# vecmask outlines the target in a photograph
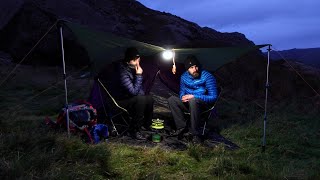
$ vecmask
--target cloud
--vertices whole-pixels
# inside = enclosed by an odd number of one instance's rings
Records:
[[[143,0],[138,0],[152,9],[168,12],[181,17],[185,19],[196,23],[202,26],[206,26],[222,32],[239,32],[245,34],[248,39],[252,40],[257,44],[265,41],[274,42],[280,46],[280,48],[291,48],[303,46],[306,47],[320,47],[320,35],[318,38],[320,23],[320,12],[318,9],[320,6],[320,0],[306,0],[302,1],[294,0],[270,0],[266,1],[248,0],[243,1],[225,0],[191,0],[177,1],[161,0],[157,1]]]
[[[277,19],[277,21],[273,21],[272,19],[265,21],[251,23],[236,27],[237,31],[241,32],[245,32],[246,38],[253,40],[257,44],[261,44],[268,43],[272,44],[280,49],[294,48],[313,47],[320,47],[319,35],[320,29],[320,22],[317,21],[317,17],[307,19],[303,18],[290,19],[284,18]],[[231,26],[227,26],[219,30],[225,32],[230,32],[234,31],[235,27]]]

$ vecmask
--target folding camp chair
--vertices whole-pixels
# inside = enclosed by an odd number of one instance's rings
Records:
[[[114,130],[117,135],[122,135],[126,132],[127,132],[129,128],[129,124],[126,120],[126,119],[130,121],[131,121],[132,118],[131,117],[129,114],[128,110],[118,104],[114,98],[110,93],[106,87],[100,80],[101,79],[97,79],[97,80],[106,93],[107,95],[108,100],[111,101],[108,105],[108,112],[104,112],[109,116],[109,118],[113,127],[113,132]],[[123,119],[124,124],[116,123],[115,119],[119,117],[121,117],[122,121]],[[124,128],[124,130],[119,134],[118,130],[116,126],[118,126],[120,129],[120,126]],[[106,109],[105,106],[104,109]]]
[[[217,88],[218,92],[218,96],[217,99],[212,106],[208,109],[204,111],[202,111],[200,115],[202,121],[203,119],[204,121],[204,123],[202,131],[202,135],[204,135],[205,131],[208,121],[212,116],[213,115],[217,116],[216,110],[215,108],[216,104],[218,101],[222,91],[222,88],[220,87]],[[183,114],[190,116],[190,112],[186,112]]]

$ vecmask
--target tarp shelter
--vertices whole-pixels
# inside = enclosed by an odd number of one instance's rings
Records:
[[[175,59],[177,63],[177,74],[174,75],[171,73],[172,61],[167,62],[161,58],[160,53],[166,50],[162,47],[146,43],[117,36],[107,32],[103,32],[91,29],[85,26],[74,23],[63,21],[64,25],[73,32],[79,44],[83,46],[87,52],[90,59],[91,68],[95,75],[102,74],[106,76],[106,71],[110,70],[107,65],[117,60],[122,59],[126,48],[133,46],[138,49],[142,56],[141,64],[144,71],[145,80],[144,85],[146,91],[151,89],[153,77],[160,70],[159,76],[166,84],[169,88],[177,92],[179,83],[179,78],[184,69],[182,64],[186,56],[193,53],[197,57],[204,68],[210,71],[214,71],[223,65],[238,58],[251,51],[264,47],[264,45],[233,47],[205,48],[185,48],[173,49],[175,52]]]
[[[144,70],[144,87],[146,91],[150,90],[155,76],[159,72],[160,79],[170,88],[178,93],[180,76],[184,70],[183,66],[178,62],[182,62],[188,54],[196,55],[204,68],[210,71],[214,71],[223,65],[238,58],[251,51],[267,46],[268,45],[258,45],[238,47],[201,48],[185,48],[173,49],[175,52],[175,59],[177,63],[177,72],[174,76],[171,72],[171,66],[163,62],[160,57],[160,53],[166,50],[162,47],[117,36],[110,33],[97,31],[81,25],[65,21],[59,22],[71,30],[75,36],[79,44],[83,46],[87,52],[90,59],[90,63],[92,66],[92,71],[101,79],[109,77],[113,66],[106,66],[117,60],[123,58],[124,51],[128,47],[134,46],[139,50],[140,54],[143,58],[142,59],[141,65]],[[62,28],[60,28],[60,35],[62,35]],[[100,95],[96,94],[97,98]]]
[[[112,61],[120,59],[123,57],[125,49],[132,46],[136,47],[143,56],[152,56],[163,52],[165,48],[158,46],[142,42],[121,37],[112,34],[107,32],[103,32],[91,29],[85,26],[74,23],[63,21],[63,24],[69,28],[74,34],[79,43],[85,48],[90,58],[90,60],[93,64],[94,71],[99,72],[107,63],[111,63]],[[229,62],[236,59],[249,52],[266,46],[268,45],[254,45],[252,46],[230,47],[208,48],[185,48],[173,49],[176,54],[176,62],[183,62],[184,58],[189,54],[193,54],[197,56],[201,63],[208,69],[214,72],[216,69]]]

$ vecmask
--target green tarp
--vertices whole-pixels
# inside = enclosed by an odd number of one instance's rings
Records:
[[[159,46],[154,45],[133,40],[117,36],[110,33],[98,31],[88,28],[88,27],[73,23],[64,21],[64,24],[73,32],[77,39],[80,44],[86,49],[94,68],[94,71],[99,72],[105,65],[110,63],[115,60],[123,58],[123,55],[126,48],[132,46],[136,47],[143,56],[155,55],[164,51],[165,49]],[[196,55],[203,66],[207,69],[213,71],[225,64],[240,57],[245,54],[253,50],[256,50],[263,47],[268,45],[257,45],[255,46],[233,47],[207,48],[186,48],[174,49],[176,56],[176,62],[182,62],[188,54],[192,54]]]

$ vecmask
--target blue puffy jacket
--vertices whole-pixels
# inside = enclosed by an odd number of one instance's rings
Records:
[[[193,97],[200,99],[205,102],[210,103],[216,101],[217,97],[217,92],[216,81],[213,75],[207,71],[206,70],[202,70],[200,74],[200,78],[193,78],[188,71],[187,71],[181,75],[180,84],[180,91],[179,96],[180,94],[180,100],[184,95],[191,94],[195,96]]]

